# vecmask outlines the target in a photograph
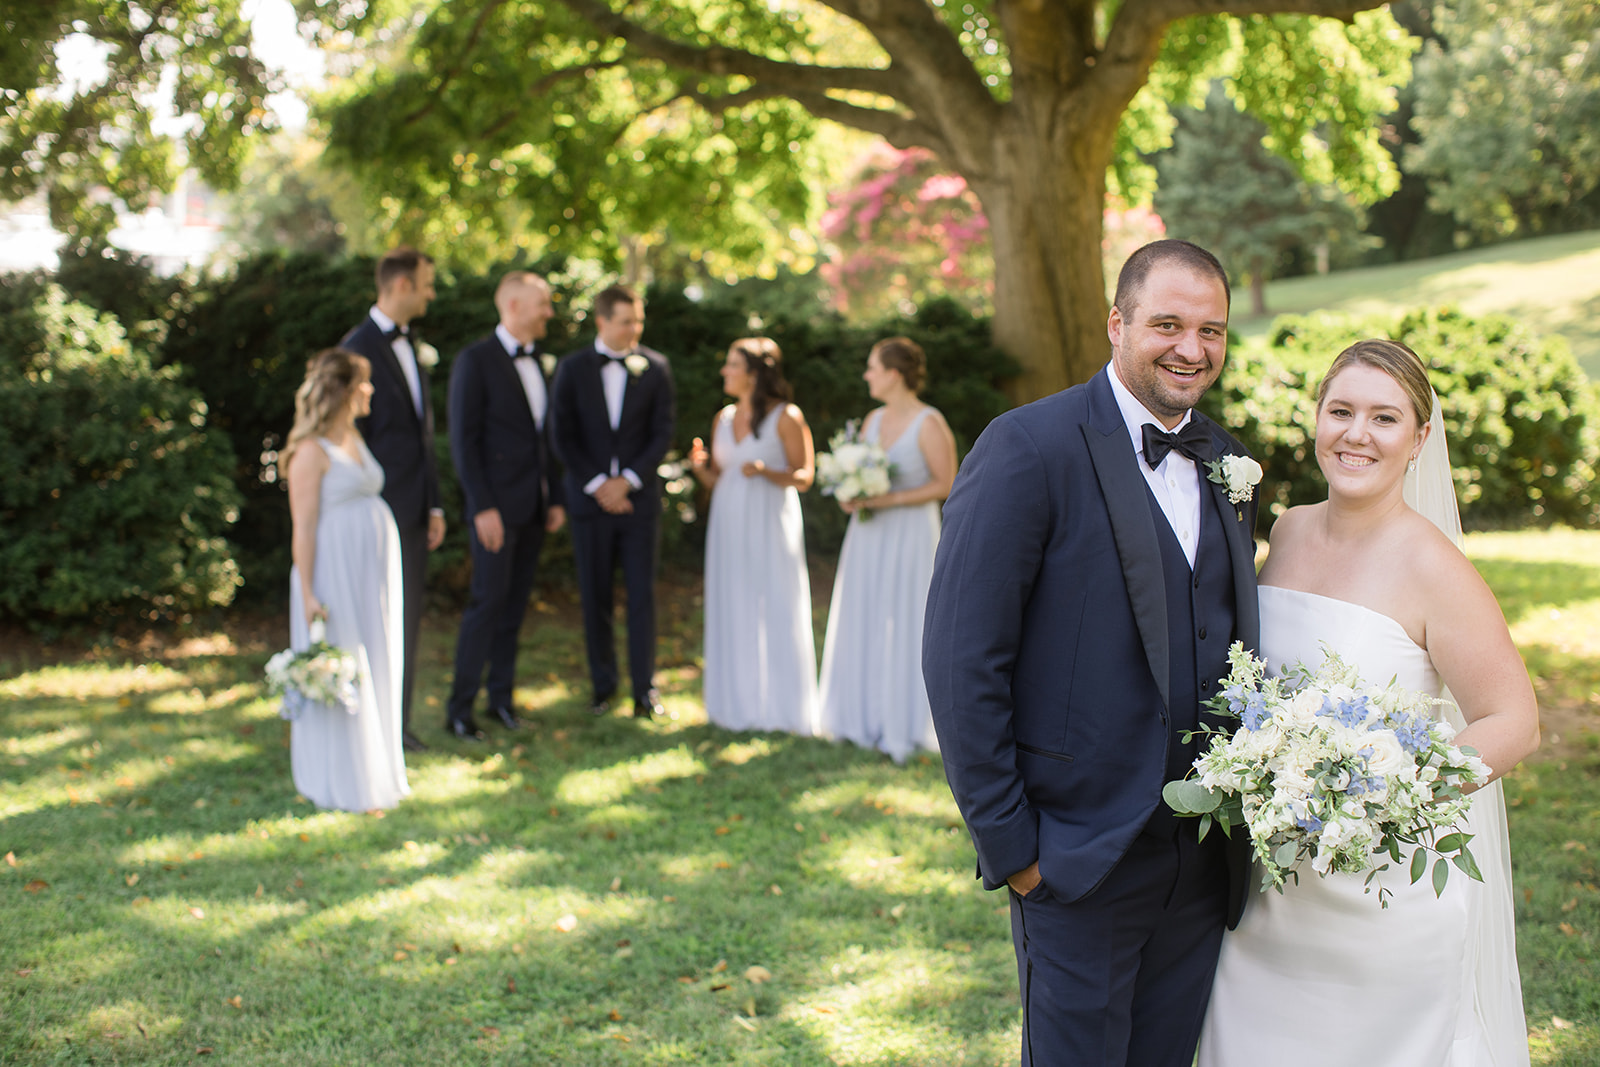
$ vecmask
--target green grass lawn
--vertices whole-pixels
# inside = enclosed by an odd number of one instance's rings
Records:
[[[281,637],[199,636],[143,656],[105,651],[51,667],[0,650],[0,1063],[537,1064],[1012,1064],[1019,1020],[1004,899],[974,883],[972,851],[935,758],[900,765],[844,745],[779,736],[733,735],[706,725],[697,695],[698,612],[692,589],[673,589],[663,614],[664,686],[671,722],[588,716],[573,606],[558,598],[529,616],[519,697],[532,727],[472,748],[439,732],[454,620],[440,617],[427,635],[419,721],[435,751],[411,761],[412,797],[384,817],[318,812],[293,793],[285,729],[258,687],[260,667]],[[1600,926],[1600,739],[1592,706],[1600,678],[1600,534],[1476,535],[1468,547],[1500,594],[1559,739],[1510,779],[1521,956],[1536,1065],[1574,1067],[1600,1062],[1600,989],[1594,978]]]
[[[1591,325],[1600,312],[1600,231],[1528,239],[1455,254],[1396,264],[1270,282],[1266,291],[1269,315],[1251,318],[1243,293],[1236,298],[1232,326],[1246,340],[1263,336],[1276,315],[1326,311],[1396,315],[1418,307],[1450,305],[1471,313],[1502,312],[1524,321],[1538,333],[1563,335],[1590,378],[1600,380],[1600,336]]]

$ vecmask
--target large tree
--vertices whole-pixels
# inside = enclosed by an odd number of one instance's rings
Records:
[[[192,167],[216,187],[231,187],[247,154],[248,137],[276,125],[265,99],[284,84],[253,56],[250,26],[235,0],[9,0],[0,7],[0,201],[14,201],[44,192],[54,226],[80,241],[102,237],[114,226],[118,207],[140,209],[171,187],[181,168]],[[63,69],[63,56],[77,58],[76,69]]]
[[[1333,181],[1365,201],[1392,189],[1395,175],[1373,116],[1389,108],[1407,69],[1412,42],[1372,0],[796,0],[756,3],[722,0],[430,0],[404,63],[382,67],[334,116],[334,145],[370,178],[387,168],[394,203],[464,198],[486,207],[518,197],[565,242],[653,232],[652,216],[670,217],[668,240],[686,241],[709,255],[760,239],[757,223],[812,207],[800,161],[820,119],[867,131],[900,148],[928,148],[975,191],[991,224],[995,263],[995,337],[1025,367],[1014,393],[1025,400],[1085,379],[1105,360],[1105,281],[1099,252],[1107,181],[1126,189],[1148,179],[1138,155],[1164,146],[1170,123],[1165,102],[1196,102],[1213,76],[1229,79],[1235,99],[1267,125],[1270,145],[1313,181]]]

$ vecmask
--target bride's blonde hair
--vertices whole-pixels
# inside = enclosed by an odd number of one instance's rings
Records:
[[[1428,425],[1432,414],[1433,394],[1426,369],[1420,357],[1404,343],[1384,338],[1372,338],[1355,342],[1338,355],[1327,370],[1317,390],[1317,406],[1319,413],[1325,401],[1329,383],[1342,371],[1354,363],[1366,365],[1387,373],[1405,392],[1413,408],[1419,428]]]
[[[328,348],[308,359],[306,375],[295,396],[295,420],[278,458],[279,477],[286,482],[292,457],[304,441],[323,434],[329,429],[334,418],[350,403],[356,387],[370,379],[370,362],[364,357],[341,348]]]

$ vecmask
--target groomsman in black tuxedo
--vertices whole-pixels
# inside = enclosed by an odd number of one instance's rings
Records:
[[[365,320],[346,335],[339,345],[370,360],[373,391],[370,414],[357,420],[357,428],[385,472],[383,495],[392,512],[400,534],[404,595],[404,663],[401,710],[404,748],[414,752],[427,748],[411,730],[411,710],[428,553],[442,544],[445,528],[434,449],[434,423],[428,369],[438,358],[434,350],[416,339],[411,328],[434,297],[435,265],[429,256],[413,248],[399,247],[383,255],[376,267],[377,300]]]
[[[538,274],[513,270],[501,280],[494,297],[500,320],[493,334],[464,348],[453,363],[449,395],[449,428],[452,456],[464,495],[473,568],[470,598],[458,635],[453,683],[448,703],[446,729],[459,739],[483,739],[472,712],[487,662],[489,717],[510,731],[521,727],[512,702],[518,636],[532,590],[544,536],[564,525],[563,486],[554,476],[549,445],[549,371],[555,368],[555,359],[538,348],[553,312],[550,287]]]
[[[565,487],[580,587],[589,670],[593,687],[591,713],[604,715],[619,683],[613,632],[613,585],[616,566],[622,567],[627,601],[628,654],[635,717],[648,717],[663,711],[654,683],[655,626],[654,583],[661,498],[657,468],[670,444],[675,414],[675,393],[667,361],[659,353],[639,345],[645,311],[640,297],[625,286],[613,286],[599,293],[594,308],[598,336],[593,344],[569,354],[560,364],[553,387],[553,445],[565,469]]]

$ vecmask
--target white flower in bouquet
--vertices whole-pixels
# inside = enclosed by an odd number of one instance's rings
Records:
[[[882,447],[861,438],[858,423],[853,420],[830,438],[829,451],[816,455],[816,478],[824,495],[833,496],[842,503],[884,495],[890,490],[894,469]],[[870,517],[870,512],[862,511],[863,518]]]
[[[1208,708],[1239,723],[1232,733],[1203,725],[1210,744],[1194,763],[1196,776],[1166,785],[1162,796],[1175,813],[1199,817],[1202,838],[1215,823],[1226,833],[1245,827],[1263,871],[1262,889],[1282,886],[1305,858],[1315,874],[1367,872],[1369,886],[1379,873],[1403,862],[1402,846],[1410,847],[1409,876],[1414,883],[1427,872],[1431,853],[1434,892],[1443,893],[1452,864],[1473,879],[1482,879],[1467,845],[1472,835],[1454,830],[1472,803],[1462,787],[1487,782],[1491,771],[1472,749],[1453,746],[1454,730],[1432,714],[1441,700],[1394,684],[1382,687],[1363,684],[1355,668],[1330,651],[1315,672],[1297,664],[1279,678],[1266,678],[1265,665],[1236,642],[1229,651],[1230,673]],[[1379,900],[1386,906],[1386,891],[1379,882]]]
[[[280,716],[290,720],[298,719],[309,707],[319,706],[355,714],[359,707],[359,667],[354,654],[327,644],[323,619],[315,619],[310,626],[310,647],[301,653],[286,648],[270,658],[264,670],[269,692],[281,697]]]

